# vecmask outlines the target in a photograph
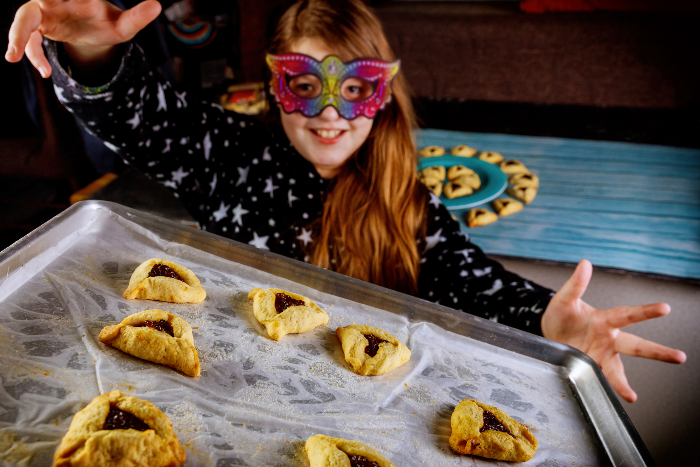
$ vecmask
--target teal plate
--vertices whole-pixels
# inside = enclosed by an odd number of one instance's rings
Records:
[[[475,207],[488,202],[496,198],[505,191],[507,184],[507,177],[498,166],[481,160],[477,158],[471,158],[447,155],[436,157],[420,158],[419,163],[419,170],[429,167],[436,166],[444,166],[448,171],[450,167],[457,165],[462,165],[475,171],[479,176],[481,180],[481,188],[471,195],[451,199],[447,199],[444,195],[440,195],[440,200],[448,209],[453,210],[465,209]]]

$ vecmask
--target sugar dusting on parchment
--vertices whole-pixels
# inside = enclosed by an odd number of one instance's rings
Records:
[[[15,464],[22,462],[28,463],[33,455],[33,451],[27,448],[27,446],[25,442],[17,438],[13,432],[5,432],[0,435],[0,459],[5,462]]]
[[[35,437],[27,436],[20,436],[13,432],[3,428],[0,433],[0,463],[4,465],[10,465],[20,467],[34,465],[48,454],[52,454],[56,447],[56,443],[52,442],[42,441]],[[36,456],[41,451],[42,455]]]
[[[207,426],[203,421],[202,414],[195,404],[188,400],[184,400],[179,404],[169,408],[165,412],[171,420],[173,428],[180,442],[186,450],[189,461],[192,455],[197,459],[193,464],[200,465],[209,465],[211,462],[208,450],[201,440],[210,432]]]

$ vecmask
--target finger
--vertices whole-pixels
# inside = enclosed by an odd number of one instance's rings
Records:
[[[564,301],[574,301],[580,299],[583,295],[590,281],[592,274],[592,264],[587,260],[581,260],[578,264],[573,274],[566,282],[559,291],[560,299]]]
[[[669,305],[665,303],[656,303],[647,305],[618,307],[605,311],[606,321],[612,327],[617,328],[621,328],[650,319],[661,317],[667,315],[671,310]]]
[[[129,40],[150,23],[157,18],[161,11],[161,6],[159,2],[154,0],[147,0],[142,2],[130,9],[123,12],[119,17],[116,24],[116,28],[124,41]]]
[[[629,333],[621,332],[615,341],[615,351],[628,355],[652,359],[670,363],[675,363],[679,364],[685,362],[686,358],[685,353],[679,350],[667,347],[651,341],[646,340],[638,336]]]
[[[18,62],[22,58],[27,44],[32,33],[38,29],[41,23],[42,15],[40,7],[35,2],[29,2],[21,6],[15,15],[15,18],[10,28],[8,47],[5,57],[10,62]]]
[[[43,78],[48,78],[51,74],[51,67],[44,53],[42,46],[42,36],[38,31],[34,31],[30,37],[25,50],[27,57],[32,64],[40,73]]]
[[[604,374],[615,391],[625,400],[631,403],[637,401],[637,396],[630,386],[625,374],[624,367],[619,355],[618,355],[607,360],[602,368]]]

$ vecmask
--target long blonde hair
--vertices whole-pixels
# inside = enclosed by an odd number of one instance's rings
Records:
[[[331,183],[324,204],[323,215],[314,229],[318,235],[309,254],[309,263],[398,291],[416,294],[421,255],[417,243],[425,234],[427,194],[416,178],[416,148],[412,133],[417,124],[404,74],[399,73],[394,80],[392,101],[375,117],[368,139],[344,165]],[[378,20],[360,0],[303,0],[290,7],[281,18],[269,52],[276,54],[289,52],[295,42],[303,38],[320,38],[345,62],[369,56],[392,62],[395,58]]]

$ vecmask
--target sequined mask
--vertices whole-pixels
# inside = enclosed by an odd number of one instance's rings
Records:
[[[272,73],[271,92],[284,111],[289,114],[298,111],[308,118],[317,116],[328,106],[334,107],[343,118],[351,120],[361,115],[371,119],[388,103],[391,95],[391,82],[398,72],[400,61],[390,63],[377,59],[360,59],[345,63],[338,56],[328,56],[320,62],[307,55],[295,53],[277,55],[267,54],[266,61]]]

